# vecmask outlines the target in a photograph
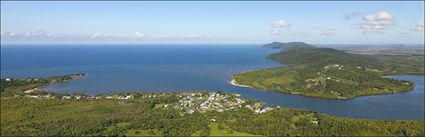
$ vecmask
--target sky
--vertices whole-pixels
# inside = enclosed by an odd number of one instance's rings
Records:
[[[126,44],[153,43],[204,43],[208,44],[223,43],[266,43],[274,41],[288,42],[299,41],[315,44],[424,44],[424,1],[408,2],[309,2],[305,1],[297,2],[247,2],[241,1],[225,2],[221,1],[179,2],[164,1],[160,2],[132,2],[94,1],[90,2],[78,1],[60,1],[56,2],[24,1],[19,2],[1,1],[1,44],[103,44],[107,43]]]

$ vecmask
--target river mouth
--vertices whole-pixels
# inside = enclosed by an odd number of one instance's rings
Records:
[[[84,92],[89,94],[136,91],[145,92],[159,92],[224,91],[239,94],[245,98],[262,101],[270,105],[292,108],[298,108],[312,110],[336,116],[358,118],[420,120],[424,120],[424,75],[396,75],[388,77],[403,80],[407,80],[415,83],[415,88],[411,91],[403,93],[357,97],[349,100],[334,100],[315,98],[298,95],[264,91],[259,89],[234,86],[228,83],[232,75],[248,70],[276,67],[283,65],[264,58],[269,54],[277,51],[275,50],[262,48],[258,45],[235,45],[214,47],[210,46],[201,47],[173,46],[144,46],[90,47],[77,45],[73,46],[52,48],[46,47],[30,47],[12,48],[2,47],[2,77],[41,77],[82,72],[87,73],[87,76],[75,80],[48,85],[45,89],[61,93]],[[29,54],[25,56],[20,55],[28,52],[34,52],[40,54]]]

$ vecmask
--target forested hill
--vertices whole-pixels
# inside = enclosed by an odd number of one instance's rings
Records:
[[[283,51],[269,55],[268,57],[277,61],[283,64],[290,65],[301,65],[313,67],[322,67],[333,64],[346,65],[357,67],[368,68],[368,69],[377,70],[385,75],[394,74],[424,74],[424,55],[416,55],[412,56],[406,55],[372,55],[354,54],[339,50],[330,48],[318,48],[306,43],[300,42],[281,43],[277,42],[274,42],[263,46],[271,48],[278,47]],[[276,46],[269,46],[274,45]]]
[[[345,52],[330,48],[294,48],[290,50],[283,50],[282,52],[271,54],[269,57],[278,61],[281,63],[289,65],[316,65],[325,66],[331,64],[349,64],[361,66],[373,66],[377,67],[379,64],[377,59],[371,56],[364,55],[350,54]]]
[[[254,71],[238,74],[233,76],[237,84],[247,85],[267,90],[317,97],[340,99],[348,99],[358,96],[382,94],[410,91],[414,86],[412,82],[402,81],[385,78],[384,75],[399,74],[424,74],[424,60],[423,56],[399,56],[377,55],[369,55],[353,54],[330,48],[321,48],[306,46],[307,44],[299,42],[295,42],[290,44],[284,44],[282,51],[268,56],[268,57],[288,66]],[[279,47],[269,45],[278,45],[276,41],[264,47]]]
[[[303,42],[290,42],[286,43],[278,42],[274,42],[267,44],[262,47],[268,48],[279,49],[285,50],[289,50],[299,48],[314,48],[314,46]]]

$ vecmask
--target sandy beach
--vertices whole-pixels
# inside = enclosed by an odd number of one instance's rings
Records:
[[[252,88],[252,86],[242,85],[236,83],[238,82],[234,79],[233,78],[230,82],[230,84],[235,85],[233,86],[246,87]]]
[[[30,89],[23,92],[25,93],[31,93],[39,89],[37,88],[33,88],[35,89]]]

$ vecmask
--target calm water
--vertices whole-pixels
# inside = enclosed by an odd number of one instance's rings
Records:
[[[103,46],[75,45],[65,46],[61,45],[41,46],[15,46],[1,46],[1,77],[43,77],[80,72],[88,73],[86,77],[63,83],[52,84],[45,89],[62,93],[79,92],[85,92],[89,94],[104,93],[119,91],[169,92],[176,91],[197,91],[201,90],[230,92],[240,94],[246,98],[262,101],[270,105],[279,105],[285,107],[309,109],[337,116],[348,117],[380,119],[424,119],[424,76],[413,76],[405,75],[391,76],[391,78],[409,80],[416,83],[416,87],[411,91],[406,93],[385,95],[359,97],[351,100],[334,100],[322,99],[272,92],[268,92],[251,88],[235,87],[228,83],[232,74],[248,70],[273,67],[281,65],[264,57],[277,50],[261,48],[260,45],[193,45],[189,46],[179,45],[125,45]]]

